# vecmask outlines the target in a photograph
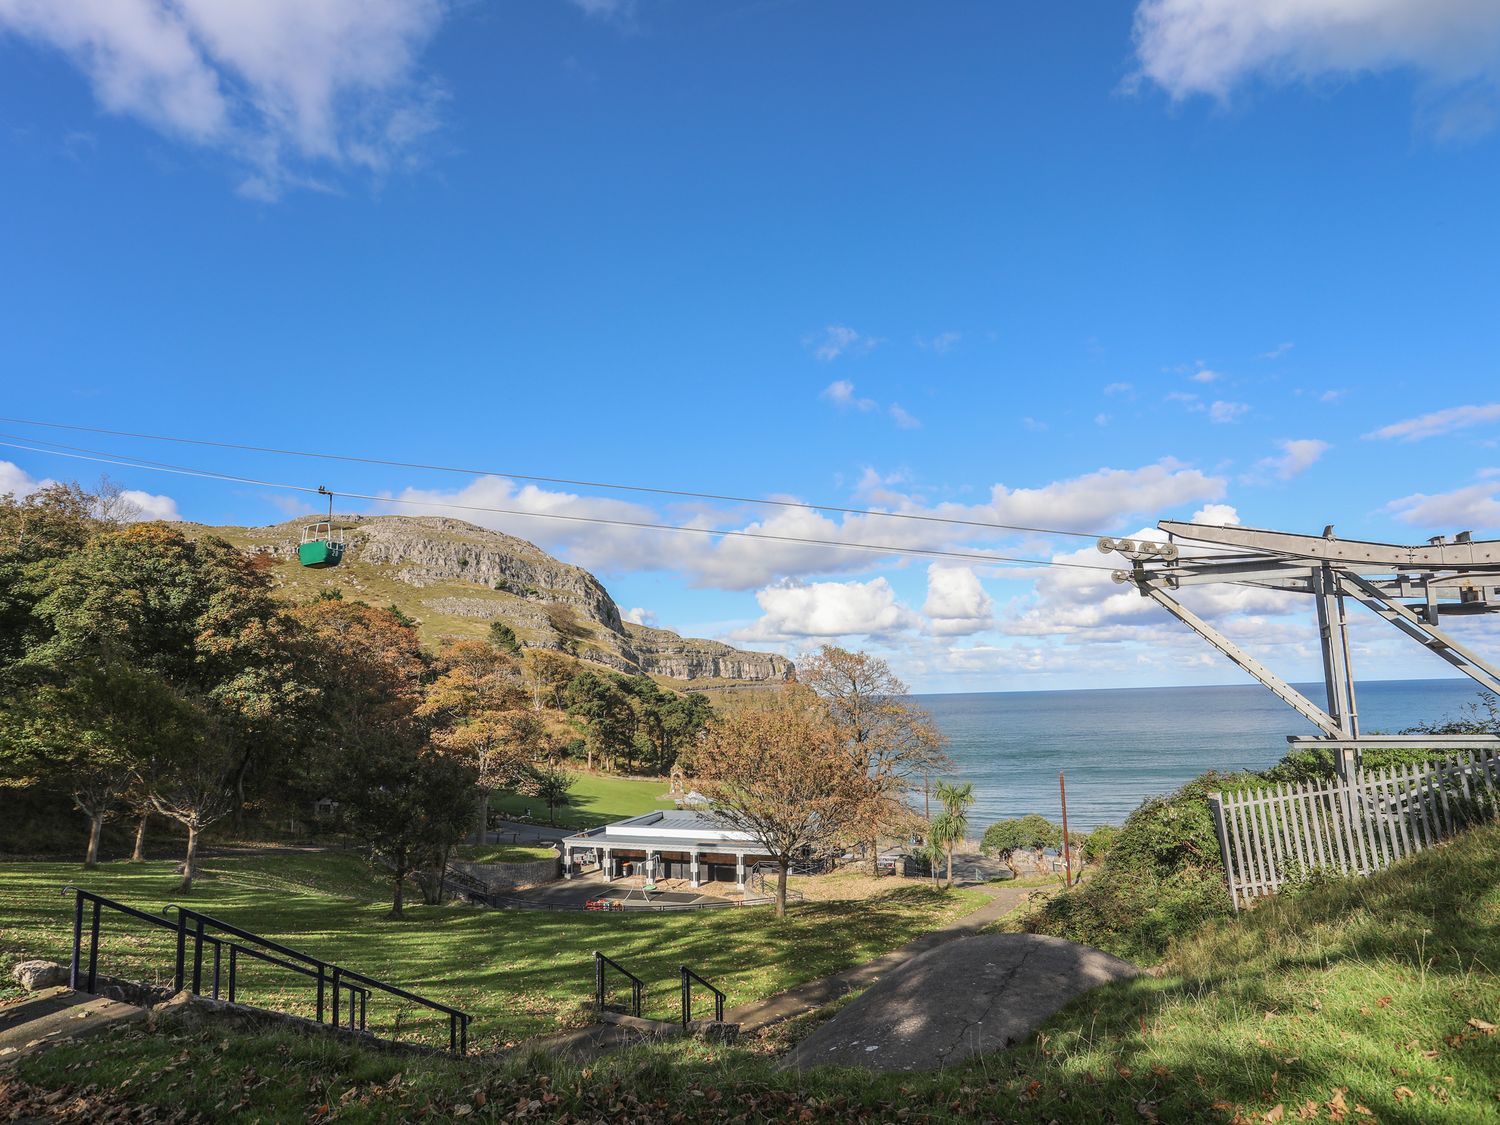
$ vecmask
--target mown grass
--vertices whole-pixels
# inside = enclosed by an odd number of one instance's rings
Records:
[[[555,809],[555,822],[558,827],[589,828],[656,810],[675,809],[674,801],[663,799],[669,788],[669,779],[630,779],[579,771],[574,773],[575,785],[569,796],[570,804]],[[514,793],[497,793],[491,797],[491,808],[505,817],[528,818],[532,823],[549,824],[548,811],[544,801]]]
[[[264,1118],[354,1121],[463,1116],[491,1120],[576,1118],[611,1121],[907,1121],[1212,1122],[1299,1121],[1479,1123],[1500,1121],[1500,1051],[1491,1024],[1500,1023],[1500,828],[1491,826],[1367,880],[1341,881],[1267,904],[1237,919],[1214,925],[1173,947],[1159,974],[1087,994],[1052,1018],[1026,1043],[942,1074],[883,1076],[848,1071],[781,1072],[749,1048],[682,1042],[640,1048],[581,1067],[542,1055],[472,1063],[392,1058],[283,1036],[227,1040],[213,1035],[125,1032],[21,1062],[19,1076],[46,1089],[119,1088],[139,1103],[187,1108],[219,1120],[240,1113]]]
[[[71,947],[71,903],[58,889],[70,882],[150,912],[176,901],[311,954],[410,989],[473,1013],[472,1038],[481,1050],[498,1047],[583,1020],[580,1005],[593,995],[592,950],[601,949],[648,981],[647,1011],[670,1019],[678,1002],[677,969],[685,962],[726,991],[731,1006],[767,996],[799,983],[863,962],[978,906],[984,899],[975,892],[940,893],[906,886],[872,902],[827,902],[795,907],[779,922],[766,907],[665,914],[606,914],[409,906],[406,919],[390,920],[386,884],[348,853],[211,858],[190,898],[181,898],[172,863],[110,863],[86,874],[73,864],[14,863],[0,871],[0,995],[10,989],[8,966],[28,956],[65,961]],[[100,972],[167,982],[174,968],[173,934],[105,914]],[[268,966],[245,968],[242,995],[248,1003],[311,1014],[311,988]],[[377,1003],[371,1001],[371,1025],[389,1031],[398,1017],[412,1033],[445,1038],[447,1024],[412,1022],[420,1014]]]
[[[500,844],[488,844],[486,845],[464,845],[455,849],[453,858],[466,862],[484,864],[522,863],[555,858],[559,854],[555,849],[520,845]]]

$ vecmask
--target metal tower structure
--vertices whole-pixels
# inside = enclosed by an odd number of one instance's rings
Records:
[[[1410,745],[1453,748],[1500,745],[1500,736],[1362,736],[1360,727],[1348,632],[1347,602],[1353,599],[1467,675],[1484,689],[1500,696],[1500,669],[1438,627],[1443,616],[1500,612],[1500,541],[1475,541],[1464,531],[1450,541],[1439,535],[1420,547],[1338,539],[1331,524],[1318,537],[1239,527],[1160,521],[1166,541],[1099,539],[1099,551],[1123,556],[1131,565],[1112,574],[1117,583],[1133,583],[1142,595],[1159,604],[1323,732],[1321,737],[1288,736],[1292,746],[1320,746],[1333,750],[1341,775],[1357,766],[1362,748]],[[1180,602],[1175,595],[1186,586],[1229,583],[1310,595],[1314,601],[1326,687],[1326,708],[1318,705]]]

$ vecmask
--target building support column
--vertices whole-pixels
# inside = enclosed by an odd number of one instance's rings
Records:
[[[660,862],[659,854],[655,851],[648,850],[645,863],[645,873],[644,877],[646,882],[655,882],[657,868]]]
[[[744,892],[745,886],[745,866],[743,853],[739,853],[737,856],[736,880],[738,889]]]
[[[600,851],[601,857],[601,861],[600,865],[603,878],[606,882],[613,881],[613,861],[611,855],[610,849],[604,848]]]
[[[692,887],[696,889],[700,886],[699,852],[695,849],[690,854],[691,860],[690,871]]]
[[[573,861],[572,848],[569,844],[564,846],[563,866],[564,868],[563,872],[565,880],[573,878]]]

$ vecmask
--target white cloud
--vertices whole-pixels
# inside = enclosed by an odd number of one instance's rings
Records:
[[[863,411],[874,410],[878,405],[873,399],[856,397],[854,384],[847,380],[837,380],[829,384],[820,395],[840,407],[850,407]]]
[[[53,483],[49,480],[39,480],[32,477],[13,462],[0,460],[0,495],[13,494],[18,500],[25,497],[38,489]]]
[[[589,17],[614,21],[626,20],[634,15],[636,5],[635,0],[569,0],[573,5]]]
[[[1290,351],[1295,348],[1295,342],[1289,341],[1281,343],[1275,347],[1261,354],[1259,358],[1267,360],[1274,360],[1279,358]]]
[[[1397,519],[1409,525],[1421,527],[1431,532],[1455,530],[1500,529],[1500,479],[1490,479],[1446,493],[1432,494],[1416,493],[1390,502],[1385,509]]]
[[[1201,368],[1189,376],[1192,381],[1204,384],[1215,382],[1223,378],[1223,374],[1208,368]]]
[[[928,569],[928,593],[923,609],[929,620],[930,632],[940,636],[968,635],[990,628],[993,624],[994,603],[971,568],[931,564]]]
[[[181,517],[175,500],[169,496],[128,489],[121,491],[120,498],[134,509],[136,519],[144,521],[164,521],[171,522],[180,521]]]
[[[654,627],[659,619],[657,613],[641,607],[627,609],[623,615],[626,621],[639,625]]]
[[[1107,385],[1103,388],[1103,392],[1106,396],[1110,395],[1127,394],[1133,390],[1133,385],[1128,382],[1114,382]]]
[[[906,429],[915,429],[921,427],[921,422],[899,404],[893,403],[888,408],[889,415],[899,428]]]
[[[1102,427],[1108,426],[1112,420],[1109,414],[1101,412],[1095,415],[1094,420],[1096,425]]]
[[[846,325],[832,323],[819,332],[804,337],[803,344],[812,351],[816,358],[825,362],[830,362],[844,355],[864,354],[881,342],[875,337],[865,335]]]
[[[698,528],[745,531],[779,538],[771,540],[675,533],[537,517],[542,513],[660,524],[684,522],[681,516],[624,501],[543,489],[498,477],[484,477],[455,492],[407,490],[399,498],[423,502],[422,506],[392,505],[386,511],[407,514],[444,514],[521,537],[586,568],[611,572],[674,571],[685,575],[694,586],[733,590],[755,589],[785,578],[857,572],[892,562],[892,556],[838,546],[848,542],[927,550],[972,549],[975,543],[1001,551],[1014,534],[986,528],[889,518],[880,514],[834,516],[805,508],[783,508],[747,522],[742,512],[700,509],[686,522]],[[888,478],[875,502],[893,512],[968,521],[1098,532],[1114,531],[1135,516],[1222,498],[1226,481],[1170,459],[1135,469],[1106,469],[1035,488],[1011,488],[997,483],[979,504],[929,503],[898,491],[899,477]],[[475,508],[499,508],[515,514],[479,511]]]
[[[1409,69],[1442,84],[1495,77],[1500,60],[1500,6],[1487,0],[1142,0],[1135,14],[1134,32],[1141,75],[1163,87],[1176,99],[1200,93],[1221,99],[1254,74],[1279,82],[1311,81],[1327,75],[1348,76],[1370,71]]]
[[[1338,401],[1346,395],[1347,391],[1343,389],[1329,389],[1321,393],[1318,397],[1319,402],[1329,404],[1333,403]]]
[[[1388,425],[1364,435],[1366,438],[1386,440],[1393,439],[1410,442],[1444,434],[1494,421],[1500,420],[1500,402],[1483,405],[1465,405],[1436,411]]]
[[[918,628],[921,624],[919,616],[899,602],[893,589],[885,578],[879,577],[867,582],[826,582],[806,584],[787,582],[761,590],[755,595],[765,615],[747,629],[734,634],[734,639],[741,641],[780,641],[801,638],[834,638],[848,636],[886,636]]]
[[[1219,526],[1237,526],[1242,522],[1235,506],[1224,504],[1209,504],[1193,513],[1189,522],[1207,524]]]
[[[1224,401],[1214,401],[1208,408],[1210,422],[1220,424],[1234,422],[1250,411],[1250,407],[1247,403]]]
[[[1292,439],[1279,442],[1280,455],[1261,459],[1256,466],[1256,472],[1273,475],[1283,481],[1293,479],[1316,463],[1330,447],[1329,443],[1316,439]]]
[[[1028,430],[1034,432],[1044,432],[1049,428],[1047,423],[1030,416],[1025,416],[1021,421],[1023,426]]]
[[[955,331],[941,332],[930,339],[918,337],[914,341],[919,348],[928,349],[938,354],[947,354],[962,340],[962,333]]]
[[[0,29],[58,50],[91,81],[98,102],[107,112],[136,119],[169,137],[229,154],[245,172],[239,191],[250,197],[273,200],[291,186],[320,187],[323,175],[355,169],[380,174],[411,160],[417,142],[435,128],[439,91],[416,73],[416,60],[446,13],[447,0],[263,0],[239,4],[223,0],[0,0]]]

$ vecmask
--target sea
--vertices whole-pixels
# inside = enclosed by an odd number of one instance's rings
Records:
[[[972,782],[977,796],[969,818],[979,833],[991,822],[1035,812],[1060,820],[1059,771],[1065,773],[1069,828],[1085,830],[1103,824],[1118,824],[1145,799],[1168,792],[1208,769],[1224,771],[1268,768],[1287,752],[1287,735],[1318,735],[1317,730],[1257,683],[1243,685],[915,695],[912,700],[927,710],[947,737],[956,779]],[[1480,696],[1477,686],[1467,679],[1369,681],[1356,685],[1361,728],[1364,732],[1396,733],[1415,726],[1458,720]],[[1296,684],[1311,700],[1322,701],[1323,685]]]

